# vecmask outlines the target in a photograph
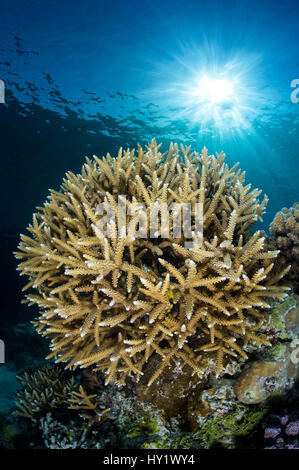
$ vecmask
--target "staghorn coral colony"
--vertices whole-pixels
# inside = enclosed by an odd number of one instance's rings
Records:
[[[76,381],[74,376],[68,377],[62,369],[50,363],[31,373],[26,371],[20,376],[16,376],[21,384],[21,388],[17,393],[17,405],[18,409],[14,413],[16,417],[20,417],[30,419],[35,422],[48,411],[52,411],[57,408],[65,408],[78,410],[78,415],[90,421],[100,424],[105,421],[108,408],[102,407],[101,399],[94,401],[95,395],[88,395],[82,386]]]
[[[165,369],[180,370],[201,380],[211,366],[219,377],[231,362],[247,358],[246,349],[252,345],[269,345],[267,337],[258,332],[267,319],[270,298],[283,299],[288,288],[278,283],[290,267],[278,272],[273,267],[278,250],[267,251],[260,232],[251,230],[256,221],[261,219],[267,203],[267,197],[259,201],[260,191],[245,184],[245,173],[226,164],[224,153],[209,156],[206,147],[201,153],[191,152],[190,148],[171,144],[167,152],[163,153],[153,139],[146,149],[119,151],[118,156],[88,159],[78,175],[68,172],[59,191],[51,190],[48,200],[35,213],[27,235],[21,235],[21,242],[15,255],[20,262],[18,270],[30,279],[24,290],[32,288],[36,291],[27,295],[27,303],[39,305],[40,315],[33,323],[39,333],[51,339],[51,354],[47,357],[66,364],[66,368],[89,367],[106,373],[106,383],[113,382],[120,386],[131,380],[139,381],[148,362],[154,358],[156,364],[147,385],[156,384]],[[183,227],[179,236],[174,237],[177,220],[170,212],[168,237],[163,237],[164,224],[160,221],[154,236],[136,237],[142,221],[149,226],[150,209],[157,204],[191,203],[191,239],[194,243],[193,248],[186,248],[186,236]],[[105,208],[112,207],[118,215],[118,196],[126,196],[126,231],[118,218],[107,220],[110,236],[105,234],[100,203]],[[199,246],[195,220],[197,202],[203,205],[203,243]],[[136,203],[141,203],[145,209],[136,212]]]

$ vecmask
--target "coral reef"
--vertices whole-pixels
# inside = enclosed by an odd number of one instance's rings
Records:
[[[232,380],[223,378],[217,381],[212,388],[206,388],[198,395],[197,399],[189,403],[188,412],[188,420],[192,431],[198,431],[206,421],[210,421],[209,422],[235,412],[237,410],[245,412],[246,407],[239,403],[235,395]]]
[[[99,438],[98,440],[98,433],[89,426],[78,426],[78,424],[70,419],[67,423],[62,423],[52,417],[51,413],[47,413],[45,417],[40,417],[39,428],[42,434],[41,438],[46,448],[51,449],[99,449],[103,448],[103,444]]]
[[[175,443],[175,448],[203,448],[208,449],[216,445],[226,448],[236,448],[236,439],[248,435],[257,425],[268,410],[267,406],[263,405],[247,408],[239,405],[234,411],[228,413],[223,416],[219,416],[208,419],[200,428],[199,430],[189,435],[184,436],[180,441]]]
[[[270,225],[270,232],[273,237],[269,239],[269,244],[270,248],[275,250],[279,249],[280,251],[278,259],[282,267],[289,265],[291,265],[291,268],[287,274],[285,279],[290,281],[294,286],[296,292],[298,292],[299,266],[299,203],[295,203],[291,208],[284,208],[278,212]]]
[[[146,444],[150,447],[155,440],[164,441],[170,434],[157,410],[148,404],[138,402],[134,394],[129,394],[124,389],[121,393],[115,385],[102,386],[102,379],[96,375],[92,381],[90,372],[87,376],[73,374],[64,370],[61,365],[47,364],[26,372],[18,377],[22,387],[17,393],[16,400],[17,409],[12,412],[7,420],[5,416],[0,424],[0,448],[2,442],[6,448],[20,448],[28,447],[57,449],[78,448],[82,449],[91,448],[99,449],[108,448],[140,448]],[[92,382],[97,392],[91,395],[86,391]]]
[[[250,231],[256,220],[261,218],[267,203],[267,196],[259,202],[260,191],[244,184],[245,173],[227,166],[223,152],[211,157],[205,147],[200,154],[185,147],[171,144],[168,152],[162,154],[153,139],[146,149],[119,151],[118,156],[88,159],[80,174],[67,173],[60,191],[53,190],[45,203],[33,217],[33,223],[28,227],[29,235],[21,235],[21,242],[15,256],[20,260],[19,271],[30,278],[24,289],[33,288],[38,292],[27,295],[27,303],[39,305],[40,315],[34,323],[39,333],[51,339],[51,353],[48,357],[67,364],[68,368],[89,367],[106,372],[106,384],[112,380],[123,386],[128,378],[139,381],[150,358],[158,358],[157,366],[148,380],[149,385],[155,382],[167,367],[180,368],[187,374],[203,379],[208,369],[214,368],[217,376],[224,373],[232,362],[246,359],[247,344],[269,344],[267,338],[258,334],[261,325],[266,321],[270,298],[283,299],[288,288],[278,283],[289,268],[272,275],[273,261],[279,251],[265,251],[262,233]],[[183,217],[178,220],[174,209],[169,216],[168,230],[165,234],[165,206],[190,203],[190,231],[186,233]],[[144,234],[143,227],[150,227],[152,210],[161,211],[161,219],[153,232]],[[197,226],[197,203],[203,207],[203,244]],[[121,203],[126,209],[125,219],[119,209]],[[111,212],[112,207],[115,218],[102,214]],[[194,243],[192,249],[186,246],[187,241]]]
[[[125,387],[119,388],[113,381],[105,386],[105,375],[99,371],[95,372],[89,369],[65,371],[62,364],[35,365],[19,376],[23,377],[23,388],[18,392],[19,410],[0,419],[0,447],[13,448],[22,448],[26,447],[60,449],[72,448],[85,449],[139,449],[180,449],[221,447],[230,448],[261,448],[265,446],[296,446],[297,436],[288,436],[287,432],[295,432],[297,404],[293,405],[294,411],[283,411],[283,416],[288,415],[290,425],[288,431],[281,426],[277,439],[272,438],[271,429],[277,428],[277,421],[271,418],[292,404],[289,397],[293,392],[295,379],[299,368],[290,360],[291,346],[296,329],[294,323],[298,326],[296,296],[290,295],[272,306],[263,332],[271,342],[272,347],[263,346],[248,353],[249,359],[230,369],[231,373],[217,379],[213,373],[205,377],[205,381],[197,382],[196,377],[186,374],[179,368],[166,367],[157,382],[147,387],[148,380],[157,366],[158,357],[152,355],[144,368],[144,374],[138,384],[131,382]],[[275,410],[273,403],[283,399],[286,403]],[[280,373],[275,381],[275,372]]]
[[[217,444],[229,448],[235,446],[235,437],[247,435],[260,420],[266,411],[268,406],[251,406],[249,410],[243,405],[238,403],[228,391],[232,387],[224,386],[212,393],[208,389],[210,414],[192,431],[182,431],[182,422],[177,418],[164,419],[159,409],[143,400],[138,402],[134,393],[109,384],[100,392],[91,396],[84,391],[85,382],[77,376],[65,372],[61,367],[50,364],[32,372],[25,373],[22,377],[23,388],[18,393],[17,409],[12,415],[17,421],[3,422],[2,439],[6,448],[17,448],[24,445],[24,435],[27,440],[27,447],[58,449],[88,449],[125,448],[166,449],[189,448],[209,448]],[[105,419],[98,420],[94,419],[95,411],[103,413]],[[228,400],[222,400],[225,394]],[[219,407],[219,400],[223,406]]]

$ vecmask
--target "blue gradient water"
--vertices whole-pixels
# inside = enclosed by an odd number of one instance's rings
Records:
[[[0,105],[0,146],[2,176],[1,191],[1,246],[6,278],[17,293],[19,289],[10,252],[16,247],[18,233],[30,222],[33,209],[45,200],[49,188],[58,188],[66,170],[79,171],[86,155],[102,155],[108,151],[115,152],[119,146],[134,146],[145,143],[153,137],[164,143],[164,150],[171,140],[190,145],[199,151],[204,145],[212,152],[224,150],[231,165],[238,161],[246,174],[247,181],[264,191],[270,198],[263,228],[267,228],[277,211],[298,201],[298,127],[299,105],[291,101],[291,81],[299,77],[299,8],[298,1],[221,1],[167,0],[63,1],[16,0],[12,3],[6,0],[0,5],[0,78],[5,84],[5,103]],[[194,92],[202,74],[226,78],[234,83],[234,95],[231,101],[206,107]],[[10,292],[3,296],[4,310],[19,310],[19,298],[12,300]]]

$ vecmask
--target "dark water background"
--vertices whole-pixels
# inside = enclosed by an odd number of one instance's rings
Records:
[[[0,77],[5,83],[5,103],[0,105],[1,204],[0,233],[2,290],[1,295],[1,319],[14,323],[32,318],[34,310],[20,304],[23,281],[15,271],[16,263],[12,254],[19,241],[19,234],[29,225],[35,207],[43,203],[50,188],[59,188],[65,171],[79,172],[86,156],[115,154],[119,147],[134,147],[138,143],[145,144],[155,136],[166,148],[170,141],[187,144],[200,151],[205,144],[211,153],[224,150],[231,165],[238,161],[246,174],[246,181],[263,190],[270,199],[262,228],[267,229],[276,212],[298,201],[298,121],[299,105],[291,102],[291,81],[299,77],[299,6],[298,1],[221,1],[211,2],[190,0],[160,1],[56,1],[40,2],[36,0],[5,2],[0,4]],[[220,118],[216,123],[188,93],[203,69],[238,77],[237,118],[231,119],[232,106],[228,104],[220,109]]]

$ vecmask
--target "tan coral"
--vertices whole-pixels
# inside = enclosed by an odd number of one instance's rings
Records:
[[[67,378],[63,369],[53,364],[48,364],[36,370],[31,371],[29,370],[17,376],[17,378],[21,384],[21,388],[17,393],[17,405],[18,409],[14,412],[15,416],[35,420],[40,414],[61,406],[68,407],[68,400],[72,393],[80,388],[74,378]]]
[[[260,231],[253,233],[249,230],[265,211],[267,196],[260,202],[258,198],[261,191],[244,184],[246,174],[237,169],[238,163],[231,168],[226,164],[224,152],[210,157],[205,147],[200,154],[182,146],[180,154],[177,144],[171,144],[167,153],[160,153],[160,146],[153,140],[144,151],[139,145],[137,155],[134,150],[120,150],[116,159],[109,156],[86,161],[80,174],[67,173],[59,192],[52,190],[46,202],[33,217],[33,223],[28,227],[29,235],[22,235],[19,250],[15,255],[20,261],[18,269],[30,279],[24,289],[34,288],[37,292],[27,295],[27,303],[39,305],[40,315],[34,323],[39,333],[51,338],[51,359],[67,363],[67,367],[90,367],[107,372],[107,382],[114,380],[121,386],[129,376],[139,380],[150,357],[157,356],[159,364],[149,380],[149,385],[156,381],[167,366],[191,369],[193,374],[203,378],[206,370],[206,359],[215,364],[216,375],[224,371],[227,363],[238,356],[247,357],[243,347],[249,342],[268,344],[266,339],[258,335],[259,327],[267,316],[268,301],[271,297],[284,298],[286,288],[277,284],[288,268],[272,276],[273,260],[277,255],[277,251],[266,251]],[[134,209],[136,203],[143,203],[142,220],[149,224],[152,204],[191,203],[191,238],[195,245],[192,249],[184,247],[187,237],[181,220],[181,234],[173,236],[178,223],[172,213],[169,218],[169,236],[163,237],[165,227],[160,220],[154,237],[149,234],[144,238],[135,235],[140,229],[140,218]],[[124,196],[127,209],[125,224],[128,230],[124,231],[119,218],[106,223],[111,232],[106,236],[101,225],[103,208],[113,207],[118,217],[118,196]],[[199,201],[203,206],[203,245],[199,245],[195,229],[196,205]]]
[[[17,409],[13,414],[18,417],[30,419],[35,423],[44,414],[55,409],[65,410],[70,409],[74,409],[78,411],[79,416],[95,424],[102,424],[107,418],[108,408],[104,409],[102,405],[102,397],[95,399],[98,395],[88,395],[84,388],[76,381],[73,375],[70,379],[64,370],[60,367],[54,364],[48,364],[36,370],[30,371],[29,369],[17,377],[21,384],[21,388],[17,393]]]
[[[267,361],[258,361],[253,363],[250,368],[242,372],[240,376],[236,381],[234,385],[234,391],[239,401],[246,404],[254,404],[263,402],[270,397],[273,393],[282,391],[285,389],[287,380],[287,371],[283,362]]]

